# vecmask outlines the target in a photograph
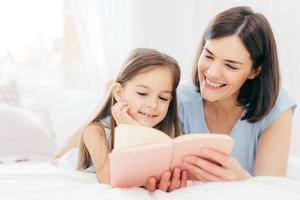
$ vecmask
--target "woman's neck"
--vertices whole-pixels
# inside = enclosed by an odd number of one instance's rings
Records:
[[[231,99],[232,100],[226,99],[228,100],[224,100],[216,102],[212,102],[206,101],[204,99],[204,114],[206,122],[207,128],[208,128],[210,132],[217,133],[221,133],[230,134],[234,126],[240,118],[243,111],[243,107],[236,105],[236,102]]]
[[[239,117],[243,110],[243,107],[237,105],[236,99],[234,98],[229,98],[221,101],[211,102],[204,100],[204,107],[205,111],[208,111],[214,113],[215,117],[219,118],[226,118],[230,116],[235,116],[238,115]]]

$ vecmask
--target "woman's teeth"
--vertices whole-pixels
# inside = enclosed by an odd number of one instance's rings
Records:
[[[218,88],[218,87],[222,87],[223,86],[227,84],[220,84],[212,82],[207,79],[206,78],[206,83],[210,86]]]

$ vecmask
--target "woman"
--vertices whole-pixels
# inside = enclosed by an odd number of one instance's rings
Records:
[[[266,18],[261,13],[255,13],[248,7],[234,7],[218,14],[210,23],[201,40],[194,64],[193,71],[193,83],[181,84],[177,91],[181,126],[184,133],[205,132],[228,134],[236,141],[231,155],[225,155],[211,149],[203,149],[201,156],[186,156],[184,160],[184,166],[202,182],[217,181],[226,181],[245,180],[253,176],[267,175],[276,176],[286,176],[292,121],[292,114],[296,106],[285,91],[280,86],[280,80],[279,65],[275,40],[270,26]],[[160,182],[159,188],[170,191],[170,183],[166,178]],[[155,187],[156,181],[150,178],[146,189],[152,191]]]

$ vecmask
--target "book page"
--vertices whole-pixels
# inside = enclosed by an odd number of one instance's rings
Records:
[[[127,124],[119,124],[115,129],[115,142],[114,146],[115,149],[132,147],[141,145],[148,144],[156,143],[166,141],[170,141],[171,139],[168,135],[163,132],[156,129],[139,125]]]

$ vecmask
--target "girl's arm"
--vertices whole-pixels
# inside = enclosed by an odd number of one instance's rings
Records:
[[[109,148],[108,142],[105,133],[104,129],[101,123],[93,123],[87,127],[84,131],[82,139],[83,139],[83,142],[87,149],[89,153],[94,167],[96,171],[96,175],[99,182],[102,183],[106,184],[110,184],[110,179],[109,162],[108,158]]]
[[[291,135],[292,119],[292,113],[291,109],[289,109],[283,113],[264,131],[259,139],[257,146],[256,155],[256,159],[254,167],[256,177],[257,176],[263,175],[276,176],[284,176],[286,175],[288,159],[290,139]]]

